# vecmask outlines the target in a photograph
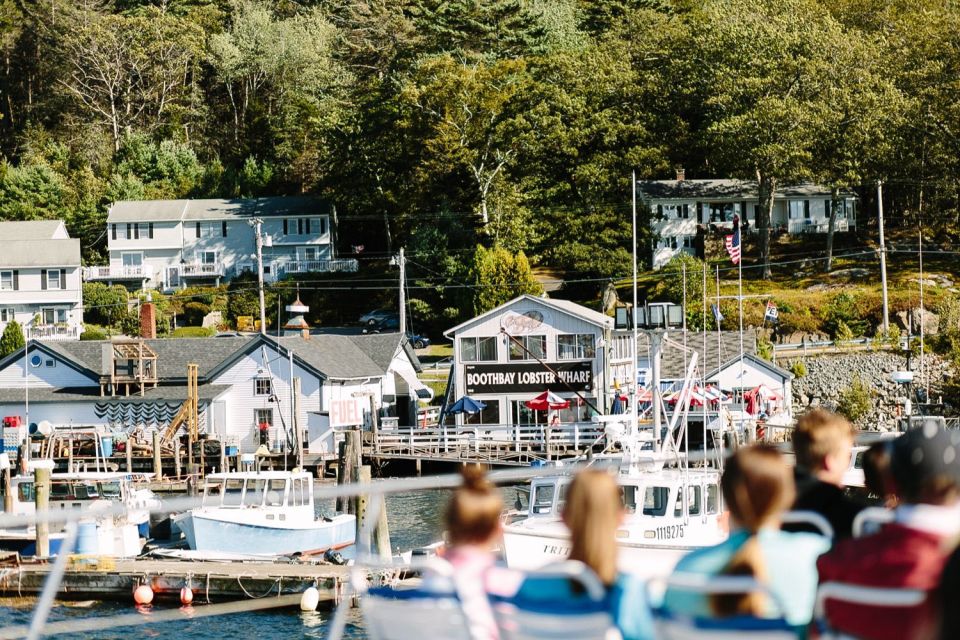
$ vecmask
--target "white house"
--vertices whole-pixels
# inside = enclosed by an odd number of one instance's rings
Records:
[[[636,181],[637,197],[650,209],[652,230],[656,237],[653,249],[652,267],[657,270],[681,252],[703,257],[703,233],[730,231],[735,214],[745,223],[743,230],[748,233],[755,227],[759,203],[757,182],[724,179],[687,180],[680,173],[677,180]],[[792,234],[809,233],[827,233],[832,200],[831,188],[805,183],[777,188],[774,194],[773,210],[770,223],[772,231]],[[835,231],[841,233],[855,230],[857,196],[850,191],[840,191],[836,206]]]
[[[23,325],[31,337],[46,340],[62,340],[79,339],[83,318],[80,256],[80,240],[70,238],[63,222],[58,220],[42,221],[0,222],[0,319],[0,333],[12,319]]]
[[[360,335],[316,335],[276,338],[259,335],[251,336],[147,340],[143,342],[156,354],[157,386],[129,392],[110,388],[112,341],[96,341],[44,343],[31,340],[27,348],[0,360],[0,416],[19,416],[24,424],[49,422],[54,429],[75,426],[97,426],[119,431],[165,429],[187,396],[187,364],[198,364],[199,430],[238,446],[241,452],[256,451],[260,424],[267,423],[271,447],[283,443],[292,422],[292,378],[299,377],[302,385],[296,420],[304,433],[315,416],[322,416],[331,429],[370,425],[374,414],[382,425],[394,420],[411,425],[411,418],[396,413],[414,406],[425,388],[415,379],[420,363],[402,334]],[[413,373],[413,382],[398,383],[399,370]],[[310,453],[336,453],[331,450]]]
[[[253,219],[262,219],[264,277],[270,281],[288,273],[343,271],[357,271],[357,260],[335,258],[335,241],[336,212],[333,206],[316,198],[299,196],[249,199],[122,201],[110,206],[107,221],[109,264],[85,269],[85,279],[165,289],[174,289],[191,284],[216,283],[245,271],[256,272],[256,239]]]
[[[456,421],[496,425],[534,424],[545,420],[525,406],[524,402],[545,391],[552,391],[562,398],[576,400],[578,395],[602,412],[606,410],[610,385],[607,345],[613,328],[613,318],[569,301],[523,295],[444,332],[454,343],[452,389],[447,393],[450,401],[469,396],[484,403],[485,407],[478,415],[457,415]],[[572,402],[570,408],[561,411],[561,422],[585,421],[589,415],[589,404]]]

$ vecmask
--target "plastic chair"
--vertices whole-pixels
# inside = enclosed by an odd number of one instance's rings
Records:
[[[805,525],[817,530],[817,533],[831,540],[835,537],[835,532],[829,521],[821,514],[813,511],[803,510],[785,512],[782,517],[782,525]],[[795,531],[795,526],[790,528]]]
[[[581,597],[545,597],[541,598],[521,595],[505,596],[491,595],[491,602],[501,640],[568,640],[599,639],[613,640],[620,638],[611,615],[605,588],[593,572],[580,562],[566,561],[523,574],[523,583],[543,581],[543,591],[550,593],[551,585],[555,588],[561,583],[559,590],[553,593],[569,591],[571,583],[579,584],[583,593]]]
[[[472,640],[469,623],[456,590],[453,578],[453,570],[447,562],[437,559],[430,559],[429,568],[440,579],[431,581],[436,588],[397,589],[389,587],[370,588],[361,596],[360,603],[368,637],[372,640],[408,640],[415,637],[424,640]]]
[[[894,521],[894,511],[883,507],[867,507],[858,513],[855,517],[852,526],[852,534],[855,538],[874,533],[884,524]]]
[[[859,605],[864,607],[863,615],[868,616],[870,608],[906,608],[917,607],[923,604],[928,596],[926,591],[918,589],[871,587],[838,582],[826,582],[818,588],[814,616],[814,621],[820,631],[820,640],[857,640],[856,636],[847,633],[840,629],[832,628],[826,609],[827,601],[845,603],[849,605]]]
[[[691,615],[673,612],[664,606],[652,609],[658,640],[768,640],[797,640],[799,629],[780,616],[773,618],[762,618],[745,615],[722,617]],[[650,589],[662,588],[694,593],[707,597],[720,594],[736,594],[762,592],[772,601],[779,612],[783,610],[782,602],[764,585],[749,576],[717,576],[676,573],[668,578],[651,581]]]

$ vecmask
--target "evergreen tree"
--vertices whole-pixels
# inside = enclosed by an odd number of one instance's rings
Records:
[[[494,247],[489,250],[478,244],[475,252],[471,272],[471,281],[475,288],[473,301],[474,313],[478,315],[496,307],[522,294],[540,295],[543,290],[541,285],[534,279],[527,257],[521,252],[515,255],[502,247]]]
[[[0,339],[0,359],[25,348],[25,340],[21,325],[17,321],[13,320],[7,324]]]

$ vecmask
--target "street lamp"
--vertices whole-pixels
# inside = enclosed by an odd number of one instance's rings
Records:
[[[255,236],[257,267],[258,287],[260,318],[260,330],[261,334],[266,335],[265,302],[264,295],[263,262],[262,257],[263,238],[262,235],[262,226],[263,220],[257,216],[248,220],[248,224],[255,229]]]

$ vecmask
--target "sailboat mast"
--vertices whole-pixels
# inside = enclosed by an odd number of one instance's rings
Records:
[[[632,290],[633,348],[633,361],[632,382],[633,394],[631,435],[636,436],[638,429],[639,410],[638,406],[640,394],[638,379],[639,368],[638,363],[638,302],[637,281],[638,277],[637,266],[637,218],[636,177],[634,171],[631,175],[632,207]]]

